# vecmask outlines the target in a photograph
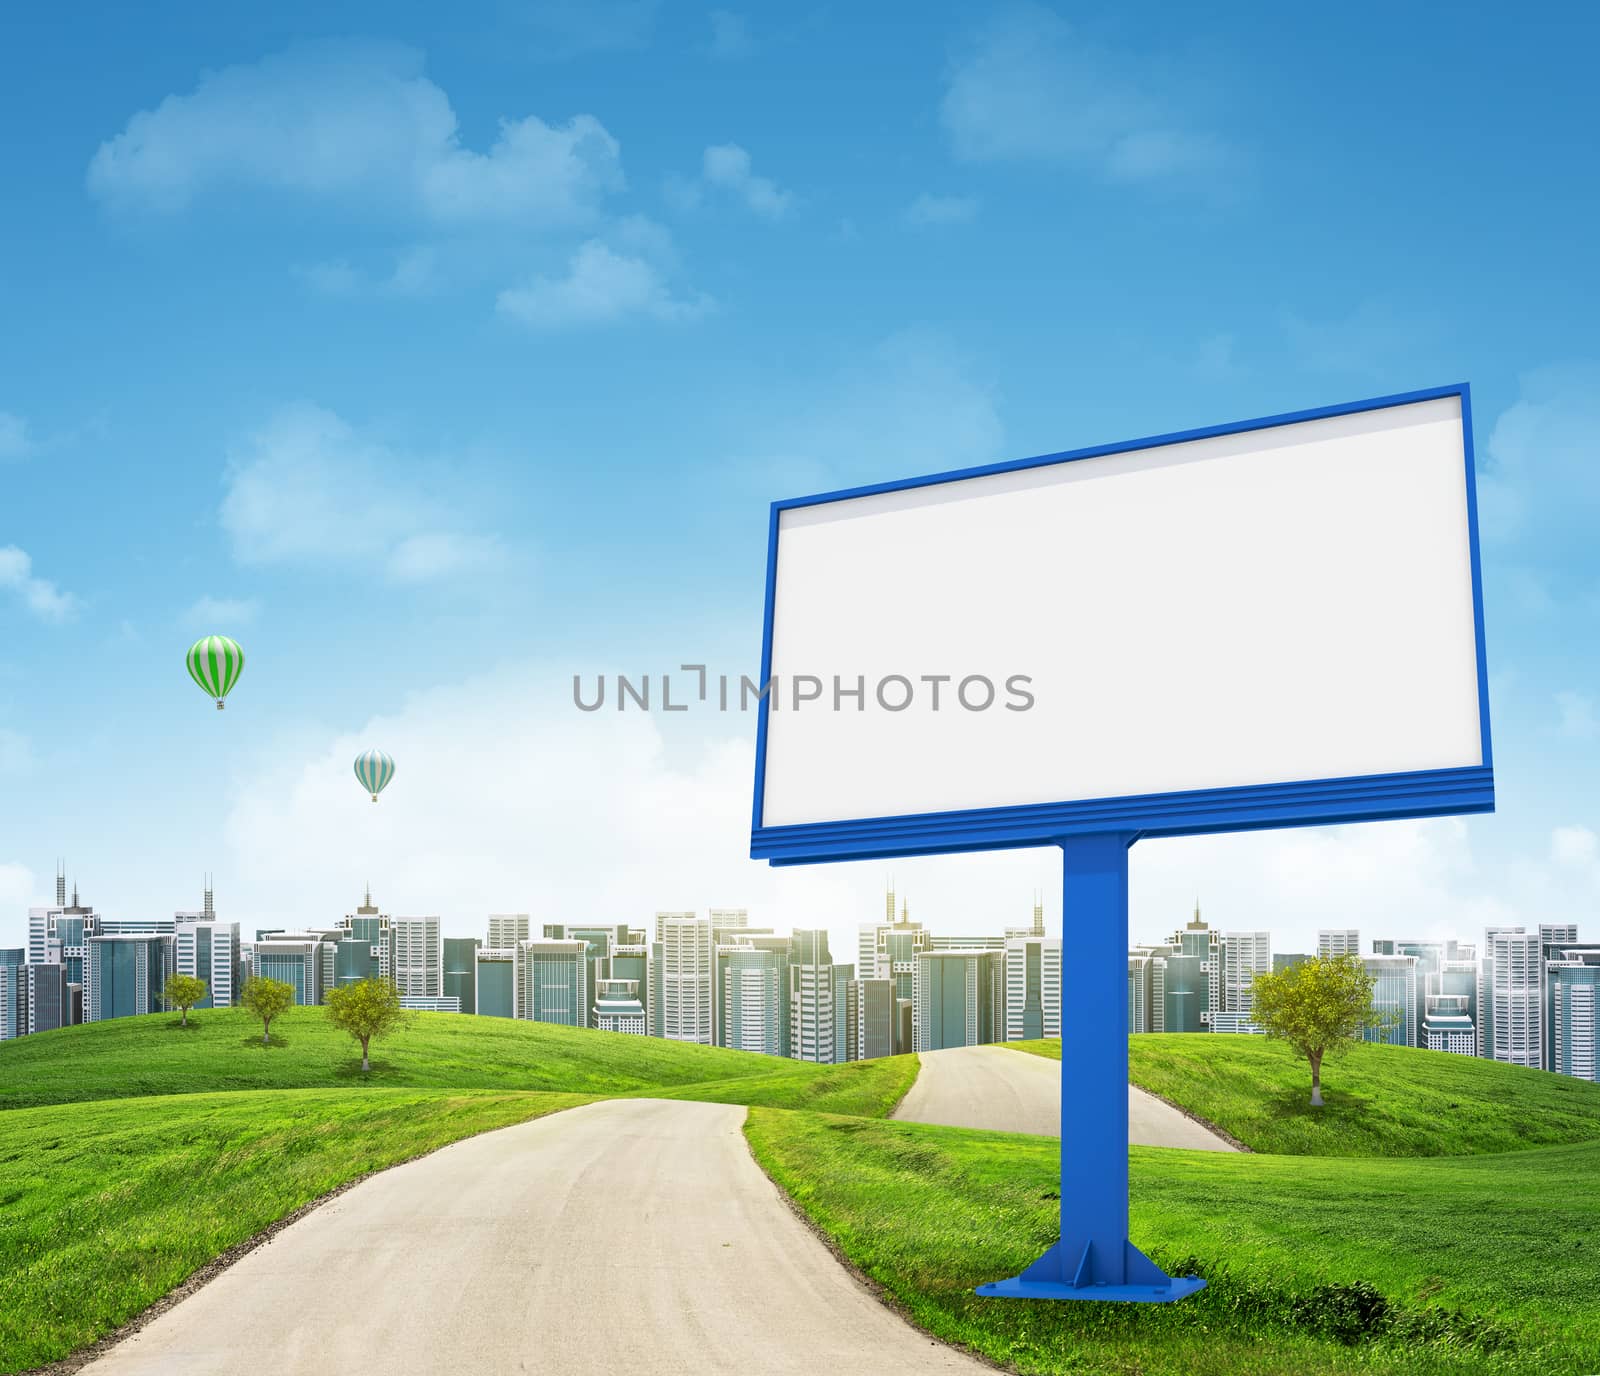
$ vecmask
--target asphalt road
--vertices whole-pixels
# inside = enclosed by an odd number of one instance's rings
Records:
[[[1050,1136],[1060,1135],[1060,1062],[994,1045],[986,1045],[922,1053],[919,1077],[894,1116],[912,1121]],[[1129,1129],[1130,1143],[1204,1150],[1236,1150],[1229,1143],[1163,1101],[1129,1085]]]
[[[744,1107],[622,1099],[597,1103],[473,1138],[367,1180],[289,1227],[88,1367],[95,1376],[327,1376],[331,1372],[418,1376],[442,1373],[766,1373],[871,1372],[874,1376],[991,1370],[913,1330],[855,1281],[797,1218],[751,1158],[741,1132]]]

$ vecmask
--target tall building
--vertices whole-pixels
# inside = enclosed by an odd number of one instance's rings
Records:
[[[65,966],[59,961],[27,965],[23,968],[27,1010],[27,1032],[34,1033],[54,1030],[79,1022],[81,1010],[74,1010],[74,990],[81,991],[79,986],[67,983]]]
[[[854,980],[856,1013],[856,1046],[858,1059],[874,1059],[896,1054],[897,1030],[897,1012],[893,981],[887,978]]]
[[[996,1041],[996,1011],[1003,997],[1004,981],[1003,952],[984,949],[924,951],[917,953],[914,975],[913,1020],[914,1050],[920,1052]]]
[[[1270,973],[1273,968],[1269,931],[1225,932],[1221,952],[1221,974],[1222,984],[1221,1011],[1248,1016],[1253,1012],[1253,981],[1256,975]]]
[[[656,914],[650,989],[651,1016],[659,1035],[666,1039],[712,1045],[714,1036],[712,927],[710,921],[690,912],[660,912]]]
[[[444,997],[456,997],[461,1012],[471,1014],[477,1013],[477,954],[481,942],[476,938],[446,938],[441,940],[442,985]]]
[[[1359,929],[1319,929],[1317,955],[1324,958],[1350,955],[1361,956]]]
[[[1490,1059],[1539,1069],[1543,1053],[1543,951],[1540,937],[1517,928],[1488,928],[1483,948],[1479,980],[1480,1044]]]
[[[314,1006],[322,1003],[335,978],[334,961],[339,940],[322,932],[259,934],[253,947],[252,972],[255,977],[273,979],[291,985],[295,1006]]]
[[[65,979],[74,995],[66,1010],[70,1020],[73,1007],[81,997],[88,940],[102,931],[102,921],[91,905],[81,904],[75,884],[68,901],[64,867],[58,866],[56,882],[56,904],[51,907],[30,907],[29,914],[28,964],[33,965],[54,961],[62,965]],[[58,942],[58,949],[52,952],[50,942]]]
[[[392,977],[402,995],[427,998],[443,997],[443,959],[439,916],[419,917],[398,917],[391,920],[390,927],[392,946]]]
[[[526,914],[490,914],[488,920],[488,932],[487,947],[494,949],[514,949],[517,944],[530,938],[530,916]]]
[[[1600,984],[1600,946],[1583,947],[1573,944],[1555,950],[1545,964],[1547,1046],[1546,1069],[1593,1082],[1600,1081]]]
[[[713,1040],[717,1045],[775,1056],[789,1056],[788,971],[787,942],[757,946],[748,941],[718,943],[715,952],[715,1011]]]
[[[518,954],[516,946],[499,947],[491,946],[475,950],[475,996],[476,1012],[480,1015],[510,1018],[518,1016],[518,1001],[517,976]]]
[[[575,1027],[589,1026],[590,998],[587,943],[577,940],[567,941],[531,940],[520,943],[516,950],[517,1016],[529,1020]]]
[[[28,1033],[26,972],[26,948],[0,948],[0,1040],[9,1040]]]
[[[119,1017],[137,1016],[161,1011],[164,1006],[162,994],[166,979],[172,972],[173,938],[161,933],[104,933],[88,938],[84,969],[84,1021],[96,1022]]]
[[[1222,1011],[1222,988],[1220,974],[1222,937],[1203,921],[1197,904],[1193,918],[1171,938],[1162,954],[1163,992],[1162,1027],[1156,1030],[1171,1032],[1200,1032],[1208,1029],[1211,1012]]]
[[[1015,936],[1006,941],[1004,952],[1005,991],[1004,1016],[1004,1036],[1007,1041],[1061,1036],[1062,962],[1062,940],[1030,932],[1024,936]]]
[[[860,929],[857,966],[859,978],[893,978],[896,984],[897,998],[912,999],[917,952],[931,948],[933,937],[909,917],[908,902],[902,897],[898,917],[894,910],[896,896],[892,888],[886,895],[886,921],[864,924]]]
[[[1165,1031],[1165,948],[1142,947],[1130,952],[1128,959],[1128,1030],[1130,1034]]]
[[[1391,1025],[1365,1028],[1363,1034],[1366,1041],[1415,1048],[1418,1044],[1421,1008],[1418,994],[1417,957],[1410,955],[1374,955],[1363,958],[1364,969],[1374,978],[1373,1007],[1391,1019]]]
[[[794,933],[789,965],[790,1043],[788,1053],[796,1059],[816,1063],[839,1063],[859,1057],[859,1034],[852,1017],[854,965],[835,965],[832,961],[825,929],[797,929]]]
[[[202,910],[174,913],[174,972],[203,980],[207,987],[206,995],[196,1008],[227,1007],[236,1003],[239,990],[240,938],[238,922],[220,922],[215,915],[213,888],[208,881],[205,887]]]

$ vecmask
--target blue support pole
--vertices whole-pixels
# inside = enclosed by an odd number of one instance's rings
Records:
[[[1064,873],[1063,940],[1070,938],[1071,959],[1063,958],[1060,1239],[1019,1276],[976,1287],[979,1295],[1023,1298],[1169,1302],[1199,1291],[1206,1282],[1198,1277],[1170,1277],[1128,1240],[1128,1054],[1127,1050],[1128,850],[1135,837],[1126,833],[1096,833],[1061,839]]]

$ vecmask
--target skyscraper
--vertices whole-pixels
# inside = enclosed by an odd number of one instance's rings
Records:
[[[90,1022],[159,1012],[164,1006],[162,995],[166,979],[172,972],[173,937],[160,933],[136,934],[98,934],[88,939],[84,968],[84,1020]]]
[[[873,1059],[896,1054],[896,1003],[893,980],[885,978],[857,980],[855,986],[857,1032],[856,1039],[858,1059]]]
[[[1364,1028],[1364,1040],[1392,1045],[1414,1047],[1418,1045],[1421,1009],[1418,991],[1417,958],[1412,955],[1374,955],[1363,958],[1364,969],[1375,979],[1372,1006],[1392,1020],[1389,1026]]]
[[[528,914],[491,914],[488,919],[488,934],[487,947],[495,949],[509,949],[530,938],[530,918]]]
[[[1548,1031],[1547,1070],[1595,1082],[1600,1080],[1600,993],[1600,946],[1581,947],[1574,944],[1556,950],[1546,962],[1546,1020]]]
[[[758,946],[747,940],[720,942],[715,949],[715,995],[714,1040],[717,1045],[775,1056],[789,1056],[788,965],[787,940],[781,940]]]
[[[1007,1041],[1059,1036],[1061,1031],[1062,969],[1062,940],[1031,933],[1025,936],[1014,936],[1006,942],[1004,952],[1005,989],[1004,1036]]]
[[[226,1007],[235,1004],[239,990],[237,974],[240,962],[240,935],[237,922],[219,922],[215,913],[213,888],[208,880],[205,887],[202,910],[174,913],[174,972],[200,979],[207,984],[207,994],[196,1008]]]
[[[588,977],[588,944],[580,940],[565,941],[531,940],[519,943],[516,949],[517,1016],[524,1019],[573,1027],[589,1026],[590,992]]]
[[[832,961],[825,929],[797,929],[793,934],[789,971],[790,1025],[790,1053],[795,1059],[818,1063],[839,1063],[857,1057],[859,1030],[853,1026],[851,985],[854,981],[854,965],[835,965]]]
[[[710,921],[690,912],[657,912],[655,923],[655,940],[652,958],[651,1017],[665,1039],[713,1045],[712,930]]]
[[[916,1051],[920,1052],[996,1041],[996,1011],[1003,994],[1003,952],[991,950],[920,950],[915,961],[913,1005],[913,1035]]]
[[[1249,1016],[1253,1011],[1252,985],[1256,974],[1271,973],[1273,967],[1269,931],[1225,932],[1221,949],[1222,1011]]]
[[[1480,1042],[1490,1059],[1535,1068],[1540,1067],[1543,1053],[1543,952],[1540,937],[1517,928],[1488,928],[1480,968]]]
[[[458,938],[442,938],[441,947],[443,996],[456,998],[461,1012],[471,1014],[477,1013],[477,953],[481,945],[477,938]]]
[[[392,978],[403,996],[440,998],[443,994],[443,959],[439,916],[398,917],[391,920],[390,931],[392,946]]]
[[[27,1034],[28,1028],[25,964],[26,948],[0,948],[0,1040],[8,1040]]]
[[[1319,957],[1333,957],[1349,955],[1361,956],[1359,929],[1319,929],[1317,953]]]

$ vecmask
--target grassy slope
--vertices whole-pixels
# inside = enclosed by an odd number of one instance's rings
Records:
[[[1132,1234],[1159,1262],[1209,1276],[1202,1294],[1171,1307],[984,1300],[970,1293],[976,1283],[1016,1273],[1054,1240],[1058,1157],[1051,1139],[755,1109],[745,1130],[761,1163],[861,1269],[885,1286],[925,1329],[1031,1373],[1074,1371],[1140,1376],[1305,1376],[1361,1371],[1456,1376],[1482,1372],[1575,1373],[1593,1371],[1600,1348],[1600,1246],[1600,1193],[1588,1185],[1600,1171],[1600,1143],[1494,1157],[1359,1161],[1133,1149]],[[1347,1286],[1369,1280],[1391,1306],[1392,1326],[1363,1329],[1336,1293],[1305,1303],[1319,1286]]]
[[[183,1030],[176,1015],[161,1014],[74,1027],[0,1043],[0,1109],[95,1099],[245,1089],[406,1087],[451,1089],[543,1090],[598,1095],[663,1095],[881,1114],[889,1113],[914,1077],[914,1057],[840,1067],[811,1066],[751,1053],[512,1020],[423,1013],[396,1036],[374,1045],[371,1076],[360,1073],[358,1048],[350,1037],[331,1027],[322,1009],[296,1008],[274,1022],[272,1046],[261,1044],[260,1024],[239,1008],[192,1013],[190,1030]]]
[[[471,1135],[587,1101],[565,1094],[324,1089],[208,1094],[63,1105],[0,1113],[0,1372],[22,1371],[79,1349],[131,1318],[214,1257],[343,1182]]]
[[[1309,1069],[1286,1045],[1259,1037],[1200,1034],[1149,1034],[1130,1037],[1130,1080],[1218,1126],[1258,1152],[1335,1156],[1432,1156],[1503,1152],[1600,1139],[1600,1085],[1470,1057],[1363,1043],[1323,1065],[1324,1109],[1309,1108]],[[1008,1044],[1010,1048],[1060,1059],[1060,1040]]]

